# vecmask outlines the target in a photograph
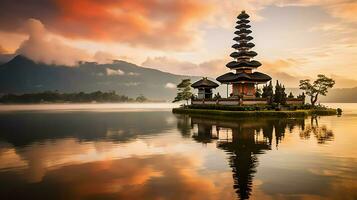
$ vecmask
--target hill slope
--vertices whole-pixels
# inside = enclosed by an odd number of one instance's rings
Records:
[[[191,78],[192,82],[200,77],[191,77],[172,74],[153,69],[140,67],[136,65],[123,61],[115,61],[111,64],[101,64],[85,62],[73,67],[50,65],[35,62],[23,56],[19,55],[14,58],[10,61],[4,64],[0,65],[0,93],[14,93],[37,92],[51,90],[57,90],[61,92],[90,92],[99,90],[104,91],[109,91],[113,90],[119,93],[133,97],[142,94],[152,99],[171,99],[176,95],[176,90],[165,86],[169,83],[178,84],[184,78]]]

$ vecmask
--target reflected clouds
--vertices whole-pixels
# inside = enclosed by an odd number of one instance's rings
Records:
[[[136,157],[114,160],[110,160],[67,166],[50,171],[44,176],[42,181],[36,184],[24,183],[16,173],[10,172],[0,174],[1,185],[7,185],[0,189],[1,193],[5,194],[5,198],[22,199],[26,198],[35,199],[43,199],[47,198],[56,199],[86,199],[90,198],[107,199],[190,199],[218,199],[231,198],[225,189],[224,184],[216,184],[215,181],[197,173],[195,170],[193,161],[179,155],[155,155],[148,157]],[[14,190],[23,191],[20,193],[13,193]],[[11,182],[11,184],[4,184],[7,182]],[[62,194],[54,196],[51,194]]]
[[[341,136],[335,127],[331,127],[329,120],[342,120],[344,116],[337,118],[327,117],[302,119],[221,119],[183,115],[174,115],[168,112],[71,112],[57,113],[35,112],[0,113],[0,192],[7,199],[150,199],[287,199],[295,198],[300,199],[346,198],[355,197],[357,172],[352,166],[357,166],[357,159],[334,156],[333,151],[329,146],[334,145]]]

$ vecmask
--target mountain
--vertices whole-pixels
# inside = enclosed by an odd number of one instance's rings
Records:
[[[162,100],[172,100],[176,93],[176,89],[168,87],[173,84],[178,84],[183,78],[191,78],[192,81],[198,80],[200,77],[185,76],[168,73],[153,69],[141,67],[124,61],[114,61],[110,64],[100,64],[93,62],[82,62],[74,67],[51,65],[35,62],[21,55],[18,55],[8,62],[4,64],[0,65],[0,93],[29,93],[45,91],[52,91],[57,90],[60,92],[90,92],[99,90],[104,91],[115,91],[120,94],[126,95],[130,97],[135,97],[141,94],[151,99]]]
[[[13,54],[1,54],[0,52],[0,65],[5,63],[9,61],[16,56]]]
[[[167,87],[167,85],[178,84],[183,78],[190,78],[193,83],[201,77],[176,75],[149,68],[142,67],[123,61],[114,61],[110,64],[100,64],[93,62],[82,62],[74,67],[51,65],[35,62],[23,56],[19,55],[8,62],[4,64],[0,65],[0,93],[28,93],[57,90],[60,92],[77,92],[81,91],[85,92],[102,91],[115,91],[119,94],[135,97],[141,94],[151,99],[160,100],[172,100],[176,94],[176,89]],[[326,97],[320,97],[320,102],[357,102],[357,87],[353,88],[343,88],[331,89]],[[222,96],[226,96],[226,86],[222,86],[216,89]],[[302,93],[298,88],[287,88],[287,93],[292,91],[294,95]]]
[[[355,88],[334,88],[329,90],[326,96],[319,96],[319,101],[323,103],[357,103],[357,87],[353,87]],[[290,91],[295,95],[303,93],[302,92],[300,89],[296,88],[287,88],[286,91],[288,95]],[[306,98],[306,102],[309,102],[310,100],[307,96]]]

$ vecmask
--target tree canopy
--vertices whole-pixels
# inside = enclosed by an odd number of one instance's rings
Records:
[[[279,104],[283,104],[283,106],[286,102],[287,96],[285,92],[285,87],[277,81],[275,88],[274,99],[273,99],[275,103]]]
[[[61,93],[57,91],[46,91],[38,93],[14,94],[6,94],[0,97],[0,103],[30,103],[53,102],[109,102],[134,102],[135,100],[124,95],[119,95],[114,91],[105,92],[99,91],[88,93],[81,92],[75,93]],[[142,102],[147,101],[147,98],[141,95],[135,99],[138,102]]]
[[[262,96],[264,98],[268,98],[269,103],[272,103],[274,94],[273,91],[273,86],[271,80],[269,84],[270,85],[266,85],[263,87],[263,91]]]
[[[304,90],[306,95],[309,96],[310,96],[311,105],[315,105],[318,99],[318,96],[321,95],[326,96],[328,92],[328,89],[332,88],[335,84],[335,81],[331,78],[329,78],[322,74],[318,74],[317,78],[312,84],[309,79],[301,80],[300,79],[300,84],[299,86],[301,90]]]
[[[187,105],[188,104],[188,100],[191,99],[192,95],[193,95],[191,91],[191,86],[190,88],[191,83],[190,79],[183,79],[177,86],[177,91],[178,89],[177,95],[173,101],[173,102],[186,101]]]

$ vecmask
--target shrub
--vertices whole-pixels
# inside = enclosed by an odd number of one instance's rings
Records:
[[[337,108],[337,114],[340,115],[342,114],[342,109],[341,108]]]

